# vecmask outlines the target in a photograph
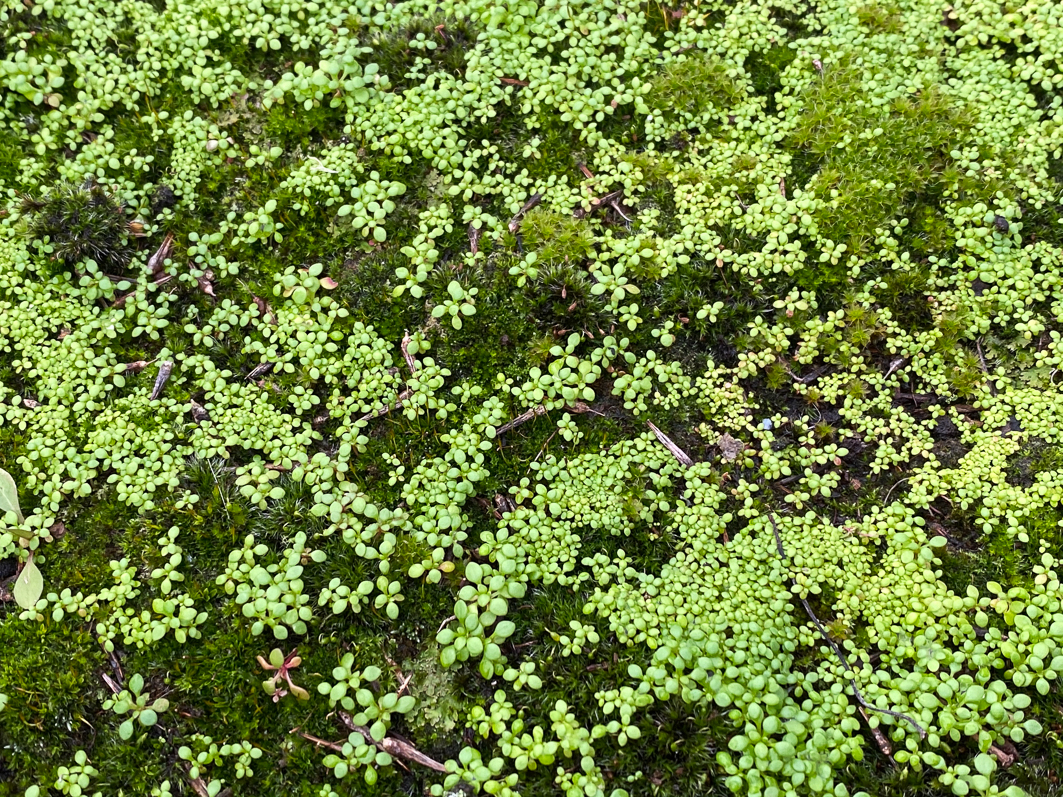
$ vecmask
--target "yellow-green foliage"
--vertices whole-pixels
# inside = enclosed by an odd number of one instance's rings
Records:
[[[1057,742],[1063,650],[1063,459],[1063,226],[1063,35],[1058,2],[840,3],[429,0],[236,4],[2,0],[0,10],[0,462],[20,493],[0,532],[0,793],[286,795],[486,793],[503,797],[742,794],[754,797],[1053,794],[1063,755]],[[432,759],[395,761],[403,739]]]

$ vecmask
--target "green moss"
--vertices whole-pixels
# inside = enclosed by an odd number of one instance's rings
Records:
[[[870,3],[860,6],[855,13],[861,25],[867,28],[873,33],[883,33],[890,34],[899,32],[904,28],[899,7],[891,5],[880,5],[876,3]]]
[[[815,183],[832,197],[828,210],[819,219],[821,228],[832,240],[845,242],[858,251],[866,245],[875,228],[886,223],[914,196],[930,189],[936,182],[942,181],[951,162],[950,152],[957,148],[974,122],[973,112],[956,106],[938,87],[931,87],[914,97],[898,97],[885,110],[865,100],[861,87],[865,78],[863,68],[844,59],[824,67],[822,72],[801,95],[802,112],[790,139],[792,145],[819,158],[821,167]]]
[[[669,63],[653,81],[649,97],[650,106],[668,116],[685,114],[691,117],[697,117],[709,110],[719,113],[741,101],[745,95],[740,83],[730,75],[727,66],[706,53],[696,51],[686,56]]]

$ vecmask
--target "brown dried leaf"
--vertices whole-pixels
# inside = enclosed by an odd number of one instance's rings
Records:
[[[151,256],[146,263],[153,278],[160,275],[164,266],[165,260],[169,258],[173,249],[174,236],[172,232],[167,234],[158,249]]]
[[[745,448],[744,444],[727,433],[723,433],[718,439],[717,444],[721,451],[724,460],[729,462],[734,461],[737,457]]]
[[[194,400],[190,400],[192,418],[198,423],[211,420],[211,417],[208,411]]]
[[[157,377],[149,401],[155,401],[160,396],[172,372],[173,366],[173,361],[164,361],[160,363],[158,376]]]
[[[212,298],[217,298],[214,290],[213,283],[214,275],[212,271],[208,270],[203,273],[203,276],[197,278],[197,284],[202,292]]]
[[[264,318],[272,325],[276,325],[276,318],[269,304],[262,298],[252,294],[252,296],[254,303]]]

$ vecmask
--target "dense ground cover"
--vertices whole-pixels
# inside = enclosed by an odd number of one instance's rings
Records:
[[[904,2],[382,2],[0,0],[0,468],[5,530],[0,536],[0,795],[206,795],[775,795],[1058,794],[1061,767],[1063,384],[1063,37],[1058,3]]]

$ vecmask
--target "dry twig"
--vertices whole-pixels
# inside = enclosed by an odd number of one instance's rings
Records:
[[[634,221],[626,215],[621,207],[620,200],[623,195],[622,190],[618,190],[597,198],[590,200],[593,208],[603,205],[607,205],[611,207],[626,221],[630,223]],[[585,164],[579,164],[579,168],[584,175],[589,179],[595,179],[595,176]]]
[[[368,728],[355,724],[349,714],[341,710],[338,715],[343,723],[348,729],[361,735],[365,738],[366,742],[397,759],[404,759],[441,773],[446,773],[446,767],[441,763],[422,753],[408,743],[397,738],[387,737],[378,741],[373,738]]]
[[[975,341],[976,345],[976,352],[979,359],[980,365],[987,379],[990,391],[993,396],[997,396],[997,392],[995,382],[991,376],[982,350],[980,338]]]
[[[497,428],[495,434],[496,438],[502,434],[548,412],[545,406],[540,405],[529,409],[509,422]]]
[[[404,336],[401,342],[401,351],[411,373],[416,374],[419,369],[419,364],[409,352],[409,345],[412,341],[412,337],[408,331],[404,330]]]
[[[298,731],[299,735],[303,738],[313,743],[317,746],[322,748],[329,749],[341,754],[343,753],[343,747],[341,743],[331,742],[300,731]],[[296,732],[296,730],[294,730],[289,733]]]
[[[518,233],[522,219],[527,213],[541,202],[542,198],[542,194],[536,193],[531,196],[509,222],[508,227],[509,231],[514,234]]]
[[[647,421],[647,424],[659,442],[662,443],[677,460],[686,467],[691,467],[695,464],[692,459],[662,431],[652,422]]]
[[[166,234],[163,241],[155,253],[153,253],[147,262],[148,269],[153,277],[159,277],[165,264],[165,260],[170,257],[173,249],[174,236],[171,232]]]

